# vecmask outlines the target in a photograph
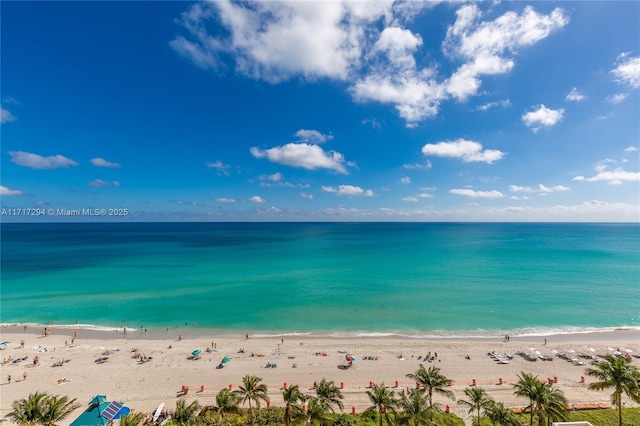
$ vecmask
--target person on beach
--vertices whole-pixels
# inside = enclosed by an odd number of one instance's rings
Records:
[[[542,345],[546,346],[547,344],[547,340],[545,337],[544,342],[544,344]]]
[[[23,373],[23,377],[22,375],[23,379],[21,380],[26,381],[27,376],[27,372],[26,371]]]
[[[12,379],[10,374],[9,376],[8,374],[7,378],[8,384],[10,384]]]
[[[23,349],[25,344],[24,340],[21,340],[20,345],[21,349]]]

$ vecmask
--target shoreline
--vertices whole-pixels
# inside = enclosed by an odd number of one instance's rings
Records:
[[[325,378],[343,386],[345,413],[353,407],[360,413],[370,405],[366,393],[370,382],[384,383],[400,392],[415,386],[405,375],[416,371],[421,362],[427,367],[436,366],[453,382],[451,388],[457,399],[464,399],[463,389],[471,386],[473,380],[496,400],[510,407],[524,407],[528,402],[513,395],[513,385],[522,371],[531,373],[545,380],[555,378],[571,404],[609,403],[610,392],[587,391],[587,385],[595,379],[587,377],[582,381],[589,363],[576,365],[554,356],[553,352],[575,351],[604,356],[612,349],[629,350],[640,357],[640,330],[632,329],[547,336],[513,336],[506,342],[503,335],[490,338],[408,338],[393,336],[362,337],[290,336],[264,337],[236,335],[230,337],[213,334],[195,337],[181,329],[151,330],[146,334],[49,327],[51,333],[43,338],[43,328],[5,325],[0,328],[1,340],[9,342],[0,353],[3,360],[27,356],[27,360],[19,364],[3,363],[0,367],[0,388],[3,396],[0,402],[0,416],[7,413],[13,401],[38,391],[77,398],[82,407],[61,425],[67,425],[78,416],[96,394],[104,394],[111,400],[121,401],[135,411],[151,412],[162,402],[171,411],[179,398],[214,406],[216,392],[230,385],[236,390],[245,374],[261,376],[274,406],[282,406],[282,388],[285,383],[299,385],[304,394],[313,395],[313,382]],[[516,353],[533,349],[553,356],[553,362],[541,361],[531,362]],[[436,397],[437,403],[450,405],[451,410],[463,418],[467,418],[466,409],[443,397]],[[492,351],[513,354],[510,364],[500,364],[486,354]],[[353,354],[356,359],[352,367],[345,369],[345,353]],[[152,360],[142,363],[134,356],[133,349]],[[189,359],[195,349],[202,350],[202,358],[196,361]],[[215,368],[226,355],[232,358],[222,369]],[[427,353],[437,353],[438,357],[429,363],[425,361]],[[181,391],[183,384],[193,391],[184,396]],[[37,355],[41,364],[35,367],[30,363]],[[59,360],[70,360],[60,366],[52,367]],[[634,357],[631,362],[640,367],[640,359]],[[109,357],[107,362],[95,363],[101,357]],[[14,382],[7,384],[7,375],[12,375]],[[269,363],[276,363],[278,368],[266,368]],[[22,373],[28,373],[28,380],[21,380]],[[24,348],[19,347],[22,339],[25,343]],[[637,405],[624,399],[629,406]]]
[[[640,326],[579,327],[571,326],[555,328],[531,328],[508,330],[493,330],[447,331],[441,330],[406,332],[386,331],[373,332],[369,331],[309,331],[299,332],[293,331],[237,330],[200,327],[189,324],[183,326],[153,327],[146,328],[126,327],[126,333],[123,333],[123,327],[105,326],[89,324],[22,323],[16,322],[0,323],[0,332],[13,333],[25,332],[25,325],[30,332],[34,329],[41,330],[47,327],[53,334],[67,334],[74,331],[86,333],[94,338],[115,339],[120,338],[124,335],[134,338],[149,340],[164,340],[170,336],[179,334],[193,338],[204,338],[212,335],[230,339],[243,337],[247,334],[254,338],[268,339],[273,338],[310,338],[333,339],[379,339],[438,340],[493,340],[508,335],[512,338],[538,340],[542,338],[556,336],[567,339],[571,336],[632,332],[640,332]]]

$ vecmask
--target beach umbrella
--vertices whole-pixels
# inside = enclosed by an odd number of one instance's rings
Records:
[[[10,343],[9,341],[4,341],[0,343],[0,345],[6,345]]]
[[[192,354],[194,356],[196,356],[200,354],[201,352],[201,350],[197,349],[193,351]]]
[[[350,363],[352,363],[356,358],[354,356],[350,355],[349,354],[346,358],[346,360]]]
[[[226,363],[230,361],[231,359],[231,357],[227,356],[223,358],[221,362],[224,363]]]

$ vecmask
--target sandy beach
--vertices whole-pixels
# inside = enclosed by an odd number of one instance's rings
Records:
[[[586,386],[594,379],[582,376],[590,360],[579,358],[585,365],[576,365],[557,356],[560,351],[577,357],[581,354],[603,356],[614,350],[640,355],[640,330],[621,330],[606,332],[527,337],[468,338],[463,339],[441,338],[426,339],[391,337],[367,338],[263,337],[196,335],[177,329],[121,332],[112,332],[51,328],[49,335],[43,337],[43,327],[2,326],[0,341],[8,341],[0,355],[4,362],[0,368],[0,415],[4,416],[10,409],[12,401],[38,391],[77,398],[82,407],[65,424],[77,417],[92,397],[104,393],[109,399],[123,402],[133,410],[151,412],[161,403],[171,410],[180,397],[213,406],[218,390],[230,386],[235,390],[245,374],[258,375],[267,386],[273,405],[281,405],[281,390],[285,383],[299,385],[303,391],[313,394],[313,382],[326,378],[343,387],[345,412],[350,412],[353,406],[359,413],[370,405],[365,391],[371,382],[384,384],[402,391],[415,386],[405,375],[416,371],[421,362],[427,367],[435,365],[453,382],[451,388],[457,399],[463,398],[463,390],[474,383],[487,390],[494,399],[513,407],[524,407],[528,401],[514,396],[512,385],[521,371],[532,373],[543,379],[555,379],[571,404],[609,403],[609,393],[588,391]],[[454,401],[436,396],[437,401],[466,419],[466,409],[459,408]],[[493,351],[514,356],[505,364],[501,364],[487,354]],[[517,353],[534,354],[551,356],[552,361],[530,361]],[[350,368],[346,368],[345,354],[352,354],[356,359]],[[216,368],[225,356],[232,358],[221,368]],[[201,350],[199,359],[191,359],[194,350]],[[186,395],[181,394],[183,385],[190,389]],[[431,361],[424,361],[428,354],[437,357]],[[640,359],[633,357],[633,363],[640,366]],[[40,365],[33,365],[36,355]],[[12,362],[25,357],[24,361]]]

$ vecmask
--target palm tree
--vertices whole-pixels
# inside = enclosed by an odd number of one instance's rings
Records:
[[[387,413],[387,409],[393,411],[397,403],[397,401],[392,391],[385,387],[383,383],[382,385],[373,384],[372,390],[366,392],[370,400],[373,405],[366,410],[366,412],[377,411],[379,419],[379,426],[382,426],[384,416],[387,420],[389,424],[389,414]]]
[[[332,411],[330,406],[326,403],[328,402],[317,397],[313,396],[308,399],[307,415],[309,416],[309,421],[312,426],[316,420],[321,424],[326,424],[329,420],[327,416],[329,411]]]
[[[640,403],[640,370],[627,359],[623,357],[615,357],[609,354],[602,363],[592,363],[593,367],[586,370],[588,376],[596,377],[599,381],[589,385],[588,389],[598,391],[613,388],[614,390],[611,396],[611,401],[613,406],[618,408],[619,425],[623,426],[622,413],[622,394],[626,394],[632,401]]]
[[[430,424],[433,413],[433,407],[430,406],[424,389],[413,389],[409,395],[409,396],[402,394],[400,399],[398,402],[398,406],[403,410],[399,420],[407,424],[416,426]]]
[[[256,376],[246,375],[243,378],[243,384],[239,386],[239,390],[235,391],[242,403],[249,402],[249,416],[251,425],[254,424],[252,409],[252,401],[256,402],[256,407],[259,408],[261,400],[267,402],[270,400],[267,394],[267,386],[261,383],[262,378]]]
[[[290,426],[292,417],[294,418],[299,416],[303,412],[302,408],[300,404],[304,402],[307,398],[300,390],[298,385],[293,385],[283,389],[283,399],[285,403],[285,420],[286,426]]]
[[[239,400],[237,394],[226,388],[223,388],[216,396],[216,404],[224,424],[224,414],[229,413],[238,412],[239,410],[238,406]]]
[[[320,383],[314,382],[314,386],[316,389],[316,397],[334,413],[333,405],[337,405],[341,411],[344,407],[344,406],[341,400],[344,398],[339,388],[335,385],[333,381],[328,381],[323,378]]]
[[[177,401],[175,411],[171,415],[172,420],[177,424],[183,426],[193,424],[201,407],[196,400],[191,403],[192,404],[187,405],[185,399],[181,399]]]
[[[30,426],[38,424],[42,421],[42,416],[44,409],[44,400],[48,397],[46,393],[35,392],[37,393],[31,394],[26,398],[17,400],[12,403],[12,411],[4,416],[15,423],[26,426]]]
[[[500,426],[519,426],[520,424],[513,411],[505,406],[502,402],[496,404],[494,400],[490,400],[485,410],[485,415],[490,419],[493,424]]]
[[[60,421],[64,419],[72,412],[80,406],[77,402],[75,398],[71,400],[66,396],[61,397],[56,395],[57,396],[48,396],[43,399],[43,403],[41,417],[41,423],[46,426],[55,426]]]
[[[470,407],[468,413],[472,415],[475,410],[477,412],[477,416],[478,426],[480,426],[480,421],[481,409],[486,408],[491,400],[484,389],[476,387],[466,388],[464,391],[465,396],[470,400],[461,400],[457,403]]]
[[[432,366],[427,371],[423,364],[419,364],[419,369],[414,373],[407,374],[406,377],[415,380],[420,385],[424,386],[427,393],[427,399],[429,407],[433,407],[433,393],[435,392],[445,396],[455,401],[454,393],[450,390],[446,389],[449,379],[440,373],[440,369]]]
[[[138,426],[144,424],[147,416],[144,412],[138,412],[136,413],[131,413],[124,415],[120,418],[120,426]]]
[[[521,372],[521,375],[517,376],[519,380],[514,386],[515,391],[514,392],[515,395],[528,398],[530,403],[526,408],[530,411],[530,424],[533,424],[534,400],[533,402],[536,391],[536,386],[540,383],[537,376],[533,376],[532,374]]]
[[[545,385],[546,391],[544,395],[544,400],[542,405],[543,411],[547,419],[547,425],[550,426],[552,421],[565,421],[568,415],[567,404],[568,402],[564,394],[561,390],[550,385]]]

